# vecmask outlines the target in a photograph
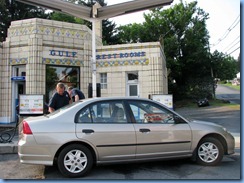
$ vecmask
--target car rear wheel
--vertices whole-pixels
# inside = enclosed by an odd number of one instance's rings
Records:
[[[71,144],[63,149],[60,153],[58,157],[58,162],[57,160],[59,170],[64,176],[71,177],[80,177],[86,175],[91,169],[93,165],[93,158],[91,153],[89,149],[82,145],[78,144]]]
[[[197,162],[202,165],[214,166],[220,163],[222,159],[224,154],[224,150],[222,145],[219,140],[216,139],[211,137],[207,137],[209,138],[204,138],[199,144],[198,148],[197,149]]]

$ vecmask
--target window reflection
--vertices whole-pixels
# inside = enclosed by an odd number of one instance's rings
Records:
[[[46,70],[46,101],[49,101],[53,94],[54,93],[56,92],[56,89],[55,89],[58,82],[61,82],[65,84],[66,88],[67,88],[70,86],[72,86],[76,88],[80,88],[79,81],[80,72],[79,67],[75,67],[53,66],[47,65]]]

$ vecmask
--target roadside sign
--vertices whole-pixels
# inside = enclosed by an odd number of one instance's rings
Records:
[[[44,95],[19,95],[19,114],[22,115],[30,115],[43,114],[44,112]]]
[[[25,76],[14,76],[10,78],[12,79],[10,80],[15,81],[21,81],[25,80]]]
[[[172,94],[152,94],[151,97],[152,100],[159,102],[171,109],[173,109],[173,98]]]

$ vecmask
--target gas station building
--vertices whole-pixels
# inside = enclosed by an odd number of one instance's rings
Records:
[[[5,42],[0,43],[0,74],[1,78],[0,85],[0,124],[10,124],[16,122],[16,106],[19,105],[19,95],[44,95],[44,102],[48,103],[52,95],[55,91],[56,84],[61,81],[67,86],[73,86],[78,88],[85,94],[86,98],[92,97],[91,91],[92,75],[92,66],[91,62],[92,52],[92,31],[84,25],[35,18],[12,22],[8,30],[8,35]],[[168,90],[166,60],[164,53],[163,46],[158,42],[142,43],[102,46],[101,31],[98,21],[96,35],[96,69],[97,97],[122,96],[128,96],[148,98],[151,94],[168,94]]]

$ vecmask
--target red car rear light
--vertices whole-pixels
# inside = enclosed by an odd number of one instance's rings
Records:
[[[25,121],[23,121],[23,133],[27,135],[31,135],[32,133],[32,132],[27,122]]]

